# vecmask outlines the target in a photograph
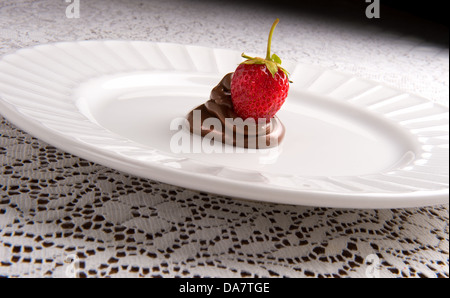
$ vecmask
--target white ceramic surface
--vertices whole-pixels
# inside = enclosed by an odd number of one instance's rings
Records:
[[[0,60],[0,112],[18,126],[47,142],[84,158],[133,174],[189,188],[241,198],[299,205],[358,208],[385,208],[410,207],[448,203],[448,109],[422,98],[376,83],[310,65],[285,63],[293,81],[287,101],[278,115],[287,128],[286,140],[275,150],[267,150],[226,153],[174,153],[171,141],[177,131],[169,129],[171,122],[184,117],[191,109],[207,100],[211,90],[226,73],[231,72],[242,59],[238,52],[201,47],[159,43],[118,41],[91,41],[50,44],[21,50]],[[201,142],[200,138],[181,131],[193,142]]]

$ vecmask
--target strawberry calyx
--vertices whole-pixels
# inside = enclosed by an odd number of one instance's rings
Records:
[[[274,30],[279,21],[278,17],[274,22],[269,33],[266,56],[265,58],[257,57],[251,57],[243,53],[241,56],[246,59],[248,59],[240,64],[254,64],[265,65],[269,71],[272,75],[272,77],[275,77],[275,74],[280,70],[285,73],[288,78],[289,74],[281,65],[282,61],[281,61],[280,57],[275,54],[271,54],[270,50],[271,48],[271,42]]]

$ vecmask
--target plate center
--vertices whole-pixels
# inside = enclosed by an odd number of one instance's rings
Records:
[[[195,151],[194,145],[201,141],[200,137],[192,136],[187,132],[175,128],[190,110],[208,100],[210,91],[221,79],[221,75],[172,72],[138,72],[101,77],[81,84],[76,93],[77,106],[86,117],[112,132],[136,142],[169,154],[173,154],[220,166],[290,175],[313,176],[351,176],[377,173],[396,167],[405,165],[414,159],[417,149],[414,139],[399,127],[366,111],[337,100],[321,96],[317,96],[296,88],[294,83],[285,104],[277,115],[286,127],[286,135],[282,145],[274,150],[247,150],[239,152],[221,144],[216,144],[211,152]],[[174,137],[178,140],[178,147],[174,149]],[[190,150],[185,147],[182,151],[180,146],[189,146]]]

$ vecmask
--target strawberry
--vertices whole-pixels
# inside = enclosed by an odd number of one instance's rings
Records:
[[[256,121],[260,118],[266,119],[266,121],[270,121],[280,109],[287,97],[290,83],[287,71],[281,67],[281,59],[275,54],[271,55],[270,50],[272,36],[275,28],[280,19],[276,19],[271,28],[269,35],[267,47],[267,54],[265,59],[258,57],[249,57],[243,53],[242,57],[247,59],[238,66],[233,75],[231,83],[231,95],[234,109],[237,115],[243,119],[252,118]]]

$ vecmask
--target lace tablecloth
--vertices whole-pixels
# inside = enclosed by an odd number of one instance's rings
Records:
[[[0,127],[0,276],[13,277],[269,277],[448,277],[448,205],[420,208],[384,210],[360,210],[291,206],[245,201],[203,193],[129,175],[77,157],[53,147],[20,130],[2,117]],[[79,0],[79,18],[67,7],[75,2],[40,0],[7,0],[0,3],[0,54],[5,55],[21,48],[49,42],[101,39],[143,40],[182,43],[253,52],[264,51],[266,31],[276,16],[280,18],[272,48],[283,59],[308,62],[384,83],[448,105],[449,77],[448,30],[424,21],[403,24],[383,11],[380,20],[342,18],[330,12],[326,17],[310,11],[296,11],[280,7],[252,6],[230,2],[168,0],[164,1]]]

